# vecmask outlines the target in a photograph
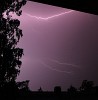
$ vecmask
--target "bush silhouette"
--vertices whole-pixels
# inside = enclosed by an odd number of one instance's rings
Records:
[[[68,94],[75,95],[77,93],[77,89],[71,85],[69,89],[68,87],[68,91],[67,89]]]

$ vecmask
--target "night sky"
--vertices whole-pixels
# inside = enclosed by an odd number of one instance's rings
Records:
[[[22,63],[20,75],[18,76],[17,81],[21,81],[30,80],[30,81],[29,85],[30,89],[35,91],[39,89],[40,85],[44,91],[52,91],[55,85],[56,86],[61,86],[62,90],[65,90],[71,85],[78,87],[80,86],[82,81],[85,79],[89,80],[94,81],[97,86],[98,84],[98,16],[91,14],[81,12],[77,11],[72,11],[68,9],[57,7],[52,6],[39,3],[33,2],[28,1],[26,5],[22,8],[23,12],[21,16],[20,17],[16,17],[16,15],[13,15],[13,18],[18,18],[21,22],[20,28],[23,30],[23,35],[24,35],[21,39],[18,45],[20,47],[24,49],[24,55],[22,58]],[[47,20],[41,19],[42,18],[48,18],[46,17],[51,17]],[[60,14],[65,12],[70,12],[62,15]],[[42,17],[39,20],[38,17]],[[54,15],[59,15],[60,16],[56,16]],[[36,17],[31,17],[34,16]]]

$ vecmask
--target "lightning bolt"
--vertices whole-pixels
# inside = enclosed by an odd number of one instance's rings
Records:
[[[62,15],[63,15],[73,12],[75,10],[71,10],[69,11],[60,13],[60,14],[53,15],[45,18],[43,17],[34,16],[27,13],[25,13],[26,15],[30,17],[35,18],[38,20],[48,20],[53,18],[58,17]],[[70,71],[60,70],[52,67],[45,63],[44,61],[40,60],[37,59],[37,62],[39,62],[45,67],[46,67],[51,70],[62,73],[66,73],[69,74],[73,72]],[[79,68],[78,67],[78,66],[73,64],[65,63],[60,62],[54,59],[49,58],[50,60],[51,61],[61,65],[65,65],[75,67]]]
[[[44,61],[40,59],[36,61],[40,62],[43,66],[44,64],[44,67],[46,67],[51,70],[62,73],[72,74],[72,72],[71,71],[59,70],[61,69],[54,68],[49,65],[44,62],[46,61]],[[71,66],[76,68],[80,68],[80,66],[74,64],[66,63],[59,62],[59,61],[54,59],[48,58],[44,58],[47,59],[58,64],[62,65]]]
[[[31,15],[27,13],[25,13],[27,16],[38,19],[39,20],[49,20],[49,19],[57,17],[63,15],[73,12],[75,10],[72,10],[65,12],[51,16],[45,18],[43,17],[39,17]]]
[[[31,61],[31,58],[26,58],[28,57],[22,59],[24,63],[25,62],[26,64],[26,61],[29,61],[39,63],[43,65],[43,67],[45,67],[53,71],[59,72],[60,73],[73,74],[74,74],[73,71],[61,70],[53,67],[48,64],[47,65],[45,61],[44,60],[44,59],[38,58],[34,58],[33,61]],[[69,66],[67,65],[78,68],[78,66],[73,64],[66,63],[62,63],[54,59],[49,58],[45,58],[48,60],[52,60],[50,61],[55,62],[58,64],[63,65]],[[55,65],[55,67],[56,67],[56,66]]]
[[[51,67],[47,64],[40,60],[39,62],[43,65],[49,69],[57,72],[64,73],[71,74],[72,72],[61,70],[54,68]]]
[[[68,63],[64,63],[60,62],[57,60],[49,58],[46,59],[49,59],[51,61],[61,65],[65,65],[74,67],[79,68],[81,68],[77,65]]]

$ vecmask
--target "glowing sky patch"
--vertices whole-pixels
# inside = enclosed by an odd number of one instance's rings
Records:
[[[27,3],[22,9],[23,13],[20,17],[16,17],[15,15],[12,17],[18,18],[21,22],[20,28],[23,30],[23,36],[21,40],[20,41],[18,46],[23,48],[24,50],[24,55],[23,57],[21,71],[19,76],[16,81],[19,81],[30,80],[30,89],[33,90],[37,90],[40,86],[45,90],[53,90],[54,85],[58,85],[61,86],[63,90],[65,90],[71,85],[79,87],[82,81],[82,80],[87,79],[94,81],[96,83],[98,83],[98,79],[96,77],[98,73],[98,21],[98,16],[96,16],[89,14],[68,9],[58,7],[54,7],[49,5],[42,4],[34,2],[27,2]]]
[[[58,14],[50,16],[45,18],[36,16],[30,15],[32,14],[24,13],[30,17],[42,20],[48,20],[52,18],[58,17],[62,15],[68,14],[74,11],[75,10],[72,10]]]

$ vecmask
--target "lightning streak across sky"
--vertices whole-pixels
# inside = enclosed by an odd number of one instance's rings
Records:
[[[38,20],[48,20],[53,18],[58,17],[62,15],[68,14],[74,11],[75,10],[72,10],[65,12],[54,15],[44,18],[46,17],[42,17],[34,16],[33,15],[26,13],[25,14],[30,17],[35,18]],[[37,62],[39,62],[44,66],[50,69],[51,70],[62,73],[66,73],[69,74],[73,72],[70,71],[60,70],[52,67],[44,62],[44,61],[40,59],[39,61],[37,58]],[[49,59],[46,60],[50,60],[53,64],[53,62],[56,63],[60,65],[70,66],[78,68],[78,66],[73,64],[66,63],[62,63],[54,59],[49,58]]]
[[[62,65],[71,66],[74,67],[79,68],[81,67],[77,65],[64,62],[63,64],[63,62],[59,62],[58,60],[48,58],[49,60],[56,63]]]
[[[67,73],[68,74],[73,73],[68,71],[62,70],[61,70],[54,68],[51,67],[47,64],[40,60],[40,63],[51,70],[62,73]]]
[[[37,62],[41,63],[44,67],[46,67],[51,70],[62,73],[72,74],[72,71],[62,70],[55,68],[54,68],[51,66],[47,64],[46,63],[43,59],[35,58],[37,59],[34,58],[33,62],[39,63]],[[54,62],[55,62],[60,65],[65,65],[65,67],[68,66],[74,67],[78,68],[78,66],[73,64],[66,63],[62,63],[54,59],[49,58],[47,59],[46,57],[46,59],[51,61]],[[56,66],[55,65],[55,67],[56,67]]]
[[[70,71],[62,70],[55,68],[52,67],[45,63],[45,61],[39,60],[38,60],[40,63],[51,70],[58,72],[63,73],[71,74],[73,72]],[[68,63],[62,63],[57,60],[49,58],[46,60],[49,60],[53,62],[55,62],[60,65],[71,66],[71,67],[80,68],[78,65],[76,65]]]
[[[73,12],[75,10],[72,10],[65,12],[54,15],[44,18],[45,17],[40,17],[31,15],[27,13],[24,13],[30,17],[42,20],[48,20],[52,18],[53,18],[63,15]]]

